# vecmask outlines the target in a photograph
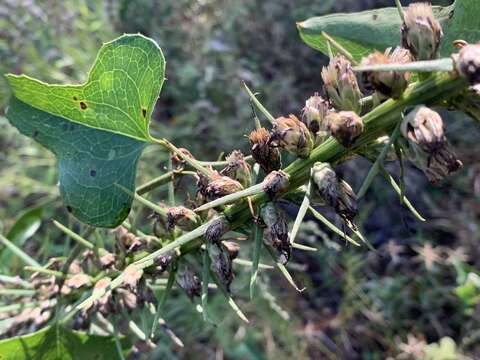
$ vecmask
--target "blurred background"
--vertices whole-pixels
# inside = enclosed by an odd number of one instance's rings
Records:
[[[299,295],[278,273],[262,273],[257,299],[249,302],[245,270],[238,269],[233,291],[252,323],[248,326],[243,325],[220,298],[211,298],[218,320],[217,326],[206,324],[185,295],[179,293],[167,305],[165,320],[186,345],[179,349],[166,337],[160,344],[155,355],[159,358],[218,359],[385,359],[413,359],[422,357],[432,359],[480,358],[480,221],[480,125],[460,114],[444,113],[447,133],[465,167],[438,186],[433,187],[417,169],[407,166],[407,195],[429,221],[419,224],[399,202],[398,197],[379,177],[360,204],[359,226],[378,251],[347,247],[318,223],[309,220],[302,227],[300,235],[304,243],[318,248],[318,252],[295,252],[290,268],[297,282],[307,288]],[[260,94],[261,101],[275,115],[300,114],[305,100],[321,87],[320,69],[329,60],[303,43],[297,33],[295,23],[310,17],[335,12],[349,12],[394,5],[394,0],[156,0],[64,1],[42,0],[0,0],[0,73],[24,73],[48,82],[74,83],[83,82],[101,44],[122,34],[139,32],[156,40],[163,50],[167,61],[166,80],[152,120],[152,132],[168,138],[178,146],[186,147],[200,160],[215,160],[220,153],[238,149],[249,151],[246,136],[253,127],[251,108],[241,85],[242,79]],[[40,214],[38,226],[19,243],[39,261],[67,253],[70,245],[51,225],[50,218],[62,218],[74,228],[81,226],[63,211],[56,186],[57,174],[54,156],[29,139],[20,135],[3,116],[9,96],[5,80],[0,77],[0,233],[6,233],[21,214],[33,210]],[[139,169],[138,184],[161,174],[165,165],[165,156],[147,148]],[[342,165],[338,171],[357,190],[368,171],[368,161],[355,159]],[[1,272],[17,274],[21,264],[1,253]],[[159,201],[166,198],[166,189],[158,189],[150,198]],[[134,215],[142,219],[149,215],[144,209],[134,209]],[[296,209],[287,205],[286,210],[294,218]],[[398,175],[398,166],[392,165],[389,170]],[[434,1],[438,6],[452,3],[448,1]]]

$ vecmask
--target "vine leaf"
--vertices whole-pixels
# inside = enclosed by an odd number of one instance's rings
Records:
[[[85,223],[99,227],[114,227],[122,223],[130,211],[132,196],[119,188],[116,183],[134,192],[135,186],[136,165],[143,150],[151,140],[149,132],[149,120],[164,81],[165,61],[161,50],[153,40],[138,35],[125,35],[102,46],[86,82],[81,85],[50,85],[26,76],[6,75],[14,93],[7,114],[8,120],[24,134],[31,137],[54,153],[58,157],[60,191],[68,211]]]
[[[323,31],[328,34],[343,47],[350,52],[357,61],[374,50],[383,51],[389,47],[400,44],[400,32],[401,20],[395,7],[353,13],[329,15],[311,18],[297,24],[300,36],[306,44],[320,51],[328,56],[328,50],[327,39],[322,35]],[[456,0],[454,4],[446,7],[434,6],[433,10],[436,17],[442,25],[445,35],[442,41],[441,56],[449,56],[454,50],[452,42],[457,39],[463,39],[470,42],[478,42],[480,38],[477,15],[480,11],[480,3],[476,0]]]
[[[34,333],[3,340],[0,341],[0,352],[2,360],[38,359],[40,360],[55,359],[59,360],[92,359],[104,360],[111,359],[119,359],[115,346],[114,338],[94,335],[88,335],[82,332],[72,331],[65,328],[52,326],[43,329]],[[121,345],[126,354],[129,345],[125,340],[121,340]]]

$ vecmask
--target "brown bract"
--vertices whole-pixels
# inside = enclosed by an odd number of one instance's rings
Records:
[[[333,137],[341,144],[346,147],[350,147],[354,142],[361,134],[364,128],[362,118],[354,112],[350,111],[342,111],[340,112],[331,112],[327,117],[330,128],[330,131]]]
[[[262,168],[266,173],[270,173],[272,171],[280,169],[282,165],[281,162],[281,158],[279,150],[270,144],[270,135],[269,131],[264,128],[261,128],[254,130],[250,133],[249,138],[251,146],[251,151],[252,155],[255,160]]]

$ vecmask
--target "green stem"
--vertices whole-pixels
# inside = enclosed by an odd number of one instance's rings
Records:
[[[7,238],[0,234],[0,243],[1,243],[26,264],[32,266],[37,267],[41,267],[41,265],[35,260],[9,240]]]

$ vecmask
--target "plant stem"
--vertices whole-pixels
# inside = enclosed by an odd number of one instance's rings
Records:
[[[41,265],[34,259],[1,234],[0,235],[0,243],[1,243],[26,264],[32,266],[37,267],[41,267]]]

